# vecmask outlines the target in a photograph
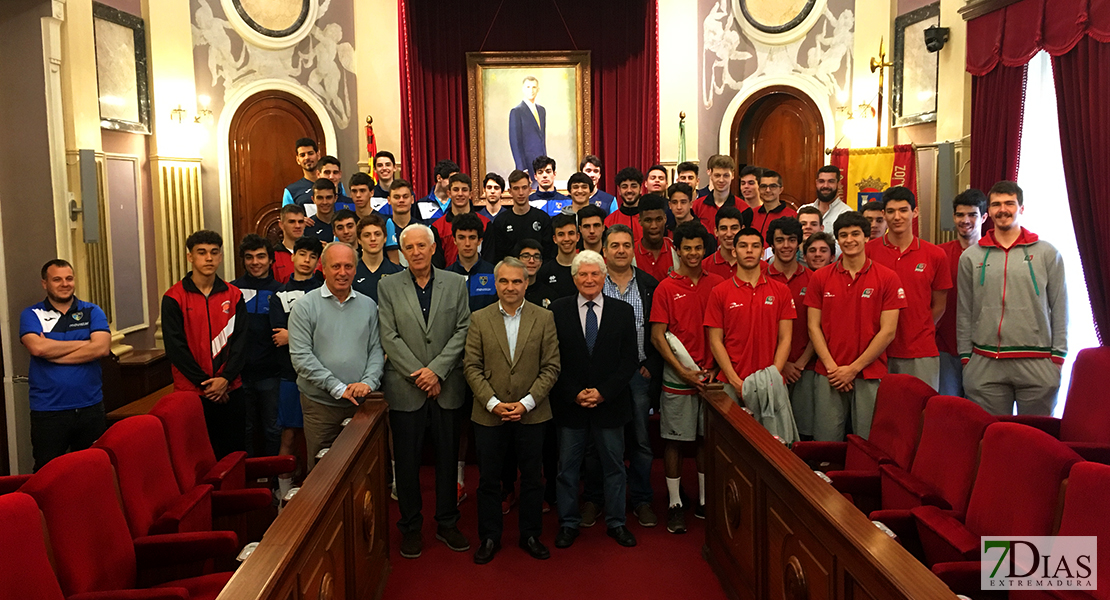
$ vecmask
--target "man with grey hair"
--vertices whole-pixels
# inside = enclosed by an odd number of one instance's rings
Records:
[[[349,245],[332,241],[323,250],[324,285],[307,293],[294,304],[289,318],[288,331],[291,362],[297,374],[297,383],[300,391],[309,469],[314,466],[317,453],[324,448],[329,448],[342,429],[342,421],[354,415],[361,401],[378,388],[382,378],[384,362],[383,350],[379,340],[378,308],[374,300],[353,290],[351,285],[355,272],[356,257]]]
[[[554,541],[557,548],[569,548],[578,535],[581,518],[577,501],[580,473],[588,439],[593,441],[599,452],[603,475],[605,517],[609,535],[625,548],[636,545],[635,538],[625,525],[625,499],[627,480],[624,468],[624,428],[632,418],[632,401],[629,383],[639,364],[635,317],[631,306],[620,300],[603,296],[607,270],[605,260],[595,251],[582,251],[572,261],[571,270],[578,294],[558,299],[550,305],[558,336],[562,370],[551,394],[551,403],[559,440],[560,469],[557,481],[557,503],[561,527]]]
[[[467,337],[464,372],[474,395],[472,418],[480,476],[477,496],[480,545],[474,557],[476,564],[487,564],[499,550],[503,524],[501,501],[501,480],[504,462],[511,448],[515,449],[516,465],[520,471],[519,546],[534,557],[541,560],[550,557],[549,551],[539,540],[542,528],[543,485],[541,475],[546,422],[552,418],[548,395],[560,371],[559,348],[552,313],[524,300],[528,277],[525,266],[519,259],[507,257],[494,268],[494,276],[498,302],[473,313]]]
[[[431,261],[436,249],[433,232],[426,225],[414,224],[402,230],[399,249],[408,263],[407,271],[381,280],[379,290],[382,347],[388,358],[384,371],[383,382],[393,436],[398,500],[401,514],[398,526],[402,533],[401,557],[418,558],[422,551],[422,499],[420,490],[419,471],[425,429],[430,431],[435,449],[437,538],[454,551],[467,551],[471,545],[457,527],[459,512],[457,507],[456,462],[466,384],[462,368],[462,359],[471,315],[466,280],[458,274],[434,268]]]

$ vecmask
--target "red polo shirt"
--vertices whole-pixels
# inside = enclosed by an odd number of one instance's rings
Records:
[[[793,299],[797,317],[794,321],[790,355],[788,359],[791,363],[799,359],[809,342],[807,323],[807,315],[808,309],[805,304],[805,298],[812,271],[800,264],[792,277],[788,277],[776,269],[773,262],[768,265],[766,272],[769,278],[784,284],[789,288]]]
[[[839,365],[848,365],[862,354],[880,329],[881,313],[885,310],[901,309],[906,307],[905,295],[896,273],[868,258],[864,266],[853,279],[840,260],[811,274],[806,296],[806,306],[821,310],[821,327],[833,360]],[[858,377],[866,379],[879,379],[887,373],[885,351],[877,359],[862,370]],[[821,375],[828,375],[824,364],[819,359],[816,364],[816,372]]]
[[[703,259],[702,266],[704,271],[713,273],[726,280],[732,277],[735,272],[735,263],[731,265],[728,262],[721,254],[720,248],[711,255]]]
[[[778,340],[779,322],[784,319],[795,319],[796,313],[790,290],[783,284],[762,275],[754,287],[734,276],[716,286],[711,293],[705,313],[704,326],[723,329],[724,346],[739,377],[744,378],[773,364]],[[718,375],[718,381],[728,382],[723,372]]]
[[[663,243],[657,260],[650,251],[643,246],[642,239],[634,245],[636,266],[654,277],[657,281],[662,282],[674,266],[673,242],[668,238],[663,238]]]
[[[953,356],[958,356],[956,333],[957,292],[956,282],[958,278],[959,259],[964,250],[958,239],[941,244],[937,246],[947,255],[950,276],[953,286],[948,292],[945,312],[941,319],[936,325],[936,340],[938,351],[947,353]]]
[[[723,205],[719,208],[716,204],[712,192],[693,201],[692,208],[692,212],[701,222],[710,234],[716,233],[716,217],[717,211],[721,208],[730,206],[740,208],[743,218],[742,227],[750,226],[753,220],[753,214],[751,208],[742,203],[738,203],[736,198],[730,194]]]
[[[753,216],[752,227],[758,230],[767,244],[770,245],[766,240],[768,226],[774,220],[783,217],[797,217],[797,212],[785,202],[780,200],[778,207],[768,212],[764,206],[760,206]]]
[[[878,263],[895,271],[906,295],[906,308],[900,314],[896,336],[887,349],[888,357],[908,359],[939,356],[936,342],[936,330],[931,312],[932,291],[950,290],[953,282],[945,252],[935,245],[915,237],[904,252],[890,242],[885,234],[882,238],[869,241],[866,247],[866,255]]]
[[[611,213],[605,218],[604,223],[605,227],[608,228],[615,224],[622,224],[630,227],[633,233],[633,240],[640,240],[643,236],[642,228],[639,221],[638,208],[628,209],[623,207]],[[626,210],[635,210],[635,213],[629,214]]]
[[[662,323],[667,325],[668,330],[678,338],[697,365],[705,369],[712,368],[715,363],[707,341],[703,323],[706,308],[712,292],[724,279],[714,274],[703,271],[702,275],[695,284],[687,277],[672,272],[660,282],[654,293],[649,321],[653,323]]]

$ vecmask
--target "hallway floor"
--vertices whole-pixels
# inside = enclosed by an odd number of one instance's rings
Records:
[[[726,596],[702,554],[706,522],[687,512],[687,534],[675,535],[666,531],[666,488],[660,460],[654,461],[652,481],[660,523],[652,528],[641,527],[629,513],[628,526],[637,539],[638,546],[626,549],[607,536],[602,517],[594,527],[584,528],[571,549],[555,549],[553,540],[559,526],[555,512],[544,515],[544,530],[541,540],[552,551],[550,560],[536,561],[518,547],[517,507],[506,515],[501,550],[491,563],[479,566],[473,563],[473,554],[478,545],[475,488],[478,478],[477,468],[470,464],[465,472],[469,497],[461,504],[460,528],[471,544],[471,550],[456,554],[435,538],[433,468],[423,467],[421,477],[424,502],[423,556],[414,560],[404,559],[398,553],[401,536],[395,525],[399,517],[397,502],[390,502],[391,571],[384,595],[384,600],[419,599],[467,600],[598,599],[612,600],[623,599],[724,600]],[[682,479],[687,492],[696,498],[697,482],[693,461],[686,460]]]

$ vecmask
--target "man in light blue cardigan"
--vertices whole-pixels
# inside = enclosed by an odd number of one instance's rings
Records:
[[[378,309],[374,300],[353,290],[350,286],[355,275],[356,259],[354,251],[348,245],[333,242],[326,246],[322,255],[325,285],[304,295],[292,308],[288,329],[291,361],[297,374],[297,384],[300,391],[309,469],[314,466],[317,453],[331,445],[342,429],[342,422],[356,413],[360,401],[379,388],[384,366],[384,356],[379,336]]]

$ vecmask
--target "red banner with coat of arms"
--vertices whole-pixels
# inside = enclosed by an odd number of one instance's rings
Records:
[[[854,210],[858,210],[860,206],[874,200],[881,200],[882,192],[891,187],[902,186],[909,188],[917,196],[917,176],[916,151],[913,145],[897,145],[899,146],[856,149],[848,149],[838,148],[833,150],[830,162],[841,170],[842,199]]]

